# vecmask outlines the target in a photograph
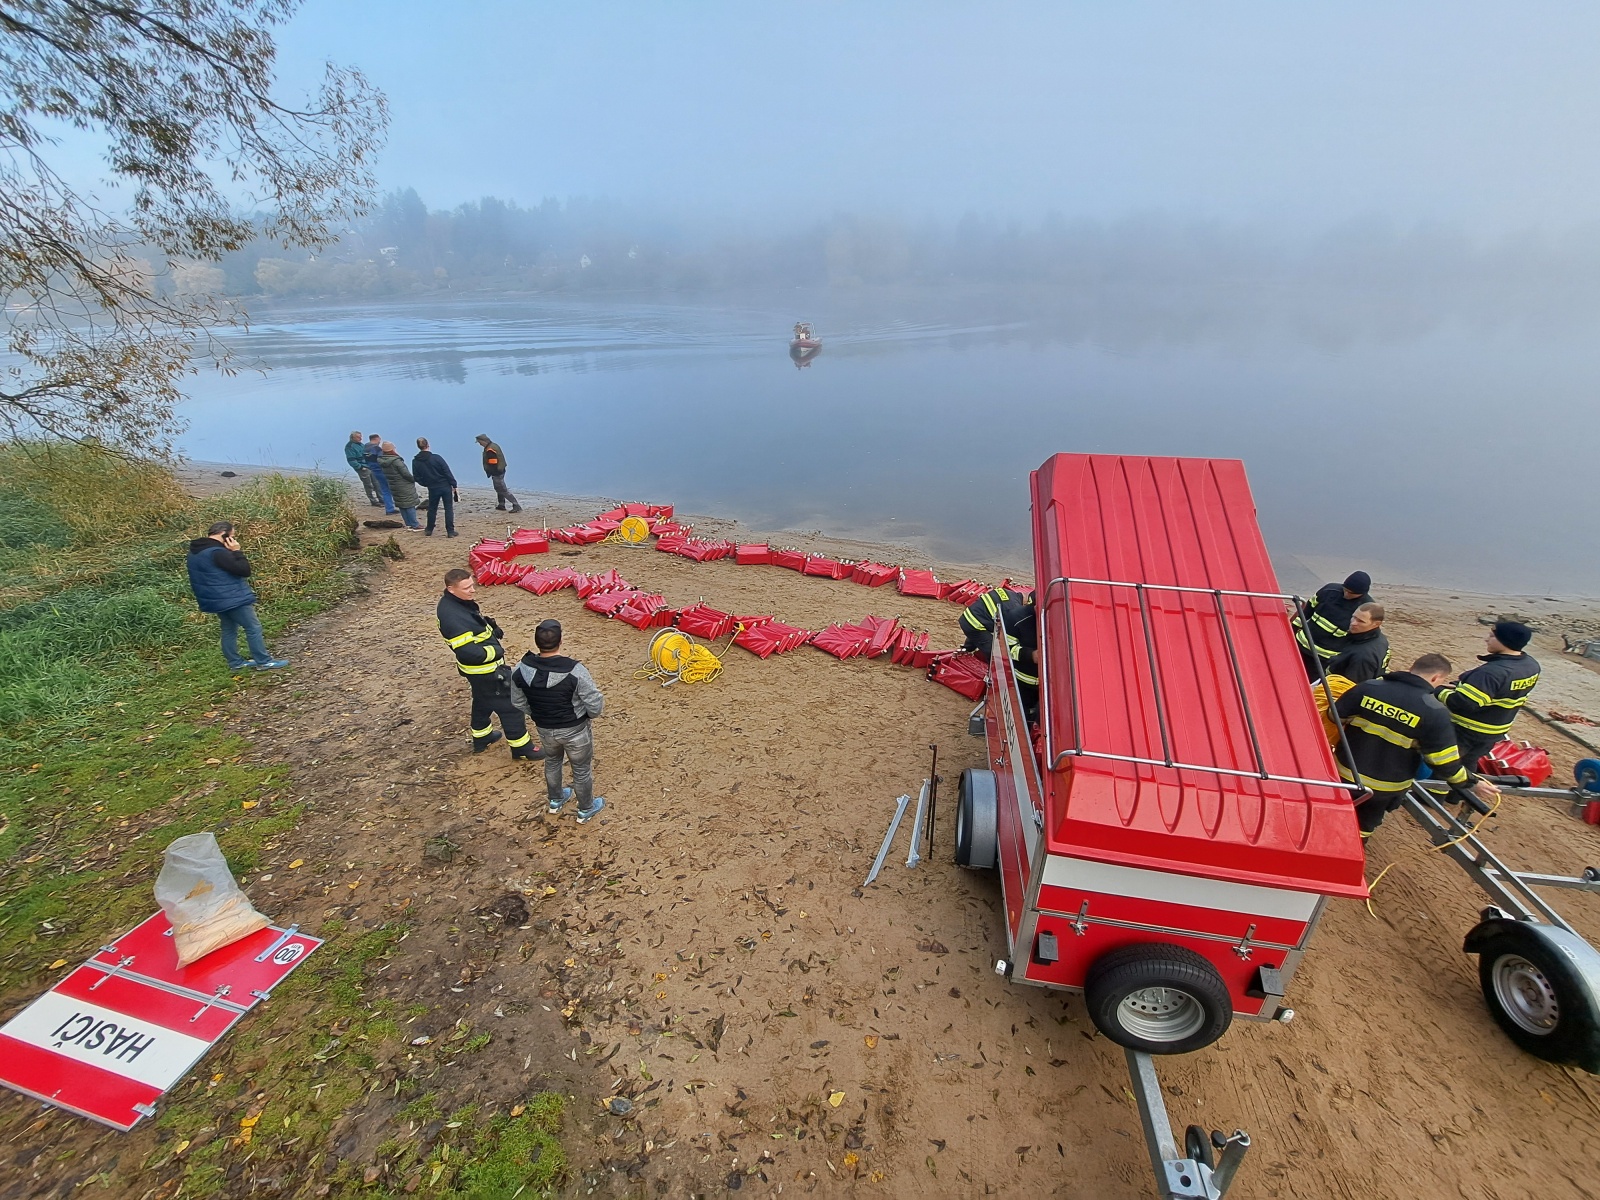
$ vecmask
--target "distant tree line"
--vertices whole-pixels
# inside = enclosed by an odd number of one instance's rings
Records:
[[[1461,297],[1463,290],[1521,302],[1542,295],[1569,309],[1575,299],[1600,304],[1600,227],[1547,236],[1527,235],[1486,244],[1444,227],[1399,227],[1377,220],[1350,223],[1313,237],[1294,238],[1247,226],[1153,214],[1110,221],[1068,219],[1052,215],[1030,223],[969,213],[952,223],[837,212],[782,228],[732,231],[692,217],[672,217],[606,201],[547,199],[531,208],[491,197],[446,210],[430,210],[413,188],[391,192],[326,251],[289,253],[265,237],[222,257],[216,266],[195,265],[174,275],[177,287],[283,297],[370,298],[439,291],[657,290],[703,292],[767,286],[944,285],[1054,285],[1078,290],[1267,287]]]

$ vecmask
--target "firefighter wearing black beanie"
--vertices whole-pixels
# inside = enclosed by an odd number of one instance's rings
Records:
[[[1351,621],[1357,609],[1373,600],[1368,592],[1371,581],[1367,571],[1355,571],[1341,583],[1329,583],[1320,588],[1306,607],[1307,622],[1303,623],[1297,614],[1293,619],[1295,633],[1310,680],[1314,682],[1326,671],[1327,662],[1345,650]]]
[[[1486,640],[1488,653],[1479,657],[1483,665],[1462,674],[1456,683],[1442,687],[1437,694],[1451,713],[1463,761],[1470,770],[1478,770],[1479,760],[1508,735],[1516,716],[1539,680],[1540,664],[1524,650],[1532,638],[1532,629],[1518,621],[1497,621]]]

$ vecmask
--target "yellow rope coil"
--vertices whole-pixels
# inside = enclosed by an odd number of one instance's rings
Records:
[[[646,541],[650,533],[649,523],[639,517],[631,516],[624,519],[616,530],[611,531],[599,544],[618,544],[639,545]]]
[[[636,671],[635,678],[658,680],[664,687],[680,681],[687,683],[711,682],[722,673],[723,664],[719,656],[707,647],[696,644],[690,637],[675,629],[662,629],[652,640],[649,653],[650,663]]]

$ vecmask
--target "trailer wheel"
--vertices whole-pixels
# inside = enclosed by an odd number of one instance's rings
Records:
[[[1092,1022],[1107,1038],[1121,1046],[1151,1054],[1178,1054],[1200,1049],[1217,1040],[1231,1024],[1232,1004],[1228,989],[1215,967],[1201,955],[1184,947],[1162,943],[1142,943],[1118,948],[1102,956],[1091,967],[1085,981],[1085,997]]]
[[[956,835],[955,860],[958,865],[974,869],[994,869],[998,863],[998,803],[997,788],[993,771],[966,769],[960,775]]]
[[[1579,979],[1556,950],[1537,937],[1511,925],[1494,933],[1478,947],[1480,983],[1490,1014],[1514,1043],[1536,1057],[1556,1063],[1593,1063],[1600,1047],[1600,1018]]]
[[[1203,1127],[1191,1124],[1186,1128],[1184,1144],[1185,1156],[1200,1165],[1213,1169],[1215,1165],[1211,1137]]]

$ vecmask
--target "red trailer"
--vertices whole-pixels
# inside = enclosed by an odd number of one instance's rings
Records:
[[[1328,897],[1365,898],[1364,857],[1352,805],[1320,728],[1287,614],[1259,529],[1242,464],[1236,461],[1061,454],[1031,476],[1042,706],[1036,730],[1024,716],[1007,655],[996,652],[985,720],[992,772],[968,771],[962,779],[957,856],[964,866],[999,866],[1010,951],[1000,970],[1013,980],[1085,991],[1091,1020],[1113,1042],[1148,1053],[1181,1053],[1215,1042],[1235,1018],[1288,1018],[1284,995]]]

